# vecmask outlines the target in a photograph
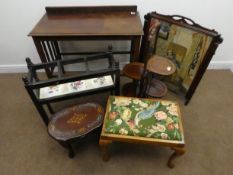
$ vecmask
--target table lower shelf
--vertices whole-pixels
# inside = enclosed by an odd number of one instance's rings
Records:
[[[122,88],[122,93],[124,96],[131,97],[136,97],[137,91],[137,84],[133,82],[129,82],[131,83],[126,83]]]
[[[159,98],[165,96],[167,93],[167,86],[161,81],[156,79],[152,79],[150,83],[147,88],[145,95],[145,96],[150,97]]]

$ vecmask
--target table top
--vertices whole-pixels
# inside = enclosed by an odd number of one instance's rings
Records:
[[[92,36],[117,35],[115,36],[136,35],[143,35],[143,30],[139,15],[136,6],[98,6],[96,7],[46,7],[46,12],[29,34],[29,36],[86,36],[84,35]]]
[[[56,113],[52,116],[48,126],[48,131],[51,136],[58,140],[66,141],[67,140],[76,138],[84,135],[90,132],[101,125],[103,120],[104,112],[103,107],[96,103],[81,103],[68,108],[66,108]]]
[[[176,67],[174,63],[170,60],[164,57],[158,56],[159,55],[154,55],[148,60],[147,65],[147,70],[154,73],[161,75],[169,75],[173,74],[176,70]]]
[[[154,98],[160,98],[166,95],[167,93],[167,86],[161,81],[154,78],[150,81],[150,83],[147,88],[146,91],[146,96],[148,96]]]
[[[128,97],[114,96],[110,96],[108,100],[101,136],[104,139],[116,140],[121,141],[137,141],[167,144],[183,145],[184,143],[183,127],[182,126],[180,109],[178,103],[171,101],[158,99],[138,98]]]
[[[144,63],[136,62],[131,62],[133,63],[126,64],[123,69],[123,74],[130,78],[134,79],[135,80],[141,80],[142,74],[143,76],[144,67]]]

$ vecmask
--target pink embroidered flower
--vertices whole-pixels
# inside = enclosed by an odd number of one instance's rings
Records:
[[[169,136],[165,133],[161,133],[161,138],[163,139],[167,139],[168,137]]]
[[[115,119],[118,114],[118,112],[110,112],[109,115],[109,119],[111,120],[115,120]]]
[[[157,111],[159,112],[155,112],[154,115],[157,120],[163,120],[167,119],[167,114],[163,111]]]
[[[171,123],[167,125],[167,129],[171,131],[174,130],[175,127],[173,123]]]
[[[166,129],[164,125],[158,124],[157,125],[158,131],[161,132],[165,132]]]
[[[127,123],[131,129],[136,127],[135,126],[135,125],[133,120],[129,120]]]

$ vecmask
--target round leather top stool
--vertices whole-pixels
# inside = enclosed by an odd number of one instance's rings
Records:
[[[104,111],[102,107],[98,104],[94,103],[84,103],[82,104],[78,104],[68,108],[66,108],[54,114],[48,126],[48,133],[55,139],[59,141],[67,141],[75,138],[80,137],[90,132],[100,126],[101,126],[103,119],[104,115]]]

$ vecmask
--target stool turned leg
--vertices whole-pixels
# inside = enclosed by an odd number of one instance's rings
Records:
[[[99,140],[99,144],[102,156],[103,161],[105,161],[105,162],[109,160],[110,158],[110,156],[108,150],[108,145],[112,143],[113,142],[109,140],[105,140],[101,139]]]
[[[174,166],[174,159],[179,156],[183,155],[185,152],[185,151],[184,147],[174,147],[170,148],[175,151],[174,152],[170,157],[167,163],[168,167],[170,168],[174,168],[175,164]]]

